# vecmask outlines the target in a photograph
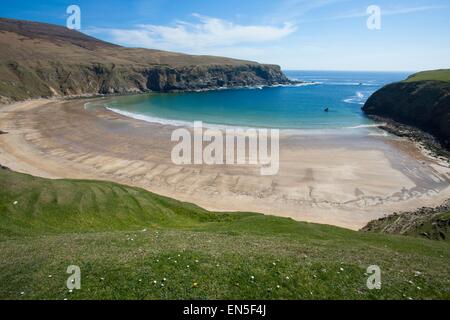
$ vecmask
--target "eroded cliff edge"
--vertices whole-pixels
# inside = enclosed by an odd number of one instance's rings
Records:
[[[119,94],[155,91],[191,90],[227,87],[274,85],[291,83],[278,66],[261,64],[256,62],[211,56],[197,56],[149,49],[121,47],[60,26],[34,22],[0,18],[0,100],[21,100],[29,98],[74,95]]]
[[[418,128],[430,134],[436,138],[445,149],[450,150],[450,70],[436,70],[414,74],[404,81],[388,85],[382,88],[373,94],[364,105],[363,110],[367,115],[376,116],[393,120],[401,124],[404,124]]]

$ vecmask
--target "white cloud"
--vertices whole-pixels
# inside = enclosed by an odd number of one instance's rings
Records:
[[[187,50],[209,49],[210,48],[239,45],[265,43],[278,40],[286,37],[296,31],[296,26],[289,23],[285,23],[280,26],[262,25],[240,25],[225,20],[194,14],[193,15],[197,22],[193,23],[182,21],[176,21],[173,25],[167,26],[160,25],[142,24],[130,29],[91,29],[89,33],[105,33],[111,37],[113,41],[124,45],[180,51]]]
[[[303,16],[308,13],[315,10],[330,6],[341,4],[351,0],[285,0],[277,2],[277,9],[275,12],[271,12],[266,20],[277,22],[275,21],[296,21]]]
[[[419,12],[434,10],[445,9],[450,7],[450,6],[440,5],[428,5],[430,6],[408,7],[393,7],[386,9],[383,7],[381,7],[381,12],[383,16],[390,16],[404,14]],[[368,16],[367,12],[364,10],[356,11],[340,15],[329,18],[321,19],[324,20],[336,20],[341,19],[356,18]]]
[[[386,15],[394,15],[411,13],[418,12],[434,10],[450,8],[449,7],[448,5],[431,5],[429,6],[412,7],[396,8],[384,11],[385,16]]]

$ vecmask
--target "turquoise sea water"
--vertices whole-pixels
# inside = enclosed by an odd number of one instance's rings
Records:
[[[355,72],[297,71],[285,71],[286,75],[291,79],[302,80],[309,83],[304,85],[255,88],[234,89],[181,93],[154,93],[147,95],[119,97],[109,101],[106,105],[109,109],[127,116],[151,122],[178,125],[188,125],[195,121],[202,121],[207,124],[216,125],[289,129],[334,129],[359,127],[373,124],[370,119],[366,118],[361,111],[361,107],[370,95],[386,84],[404,79],[409,75],[405,73]],[[329,108],[329,112],[324,112],[324,108]]]

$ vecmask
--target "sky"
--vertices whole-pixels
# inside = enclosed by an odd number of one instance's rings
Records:
[[[56,0],[39,1],[29,0],[14,1],[0,0],[0,17],[5,17],[51,23],[65,26],[69,15],[66,11],[69,5],[79,5],[81,12],[81,32],[111,42],[130,47],[141,47],[174,51],[192,54],[203,54],[224,56],[280,65],[284,70],[349,70],[372,71],[415,71],[444,68],[450,68],[450,0],[254,0],[132,0],[124,1],[114,0],[102,1],[74,0],[70,1]],[[367,12],[370,5],[380,9],[380,19]],[[368,28],[368,22],[380,21],[379,28]]]

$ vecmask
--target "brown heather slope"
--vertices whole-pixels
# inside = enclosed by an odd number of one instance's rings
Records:
[[[227,86],[270,85],[289,82],[278,66],[260,64],[255,62],[212,56],[198,56],[155,50],[136,48],[126,48],[99,40],[76,31],[59,26],[34,22],[0,18],[0,101],[19,100],[30,98],[64,95],[103,94],[155,91],[192,90]]]

